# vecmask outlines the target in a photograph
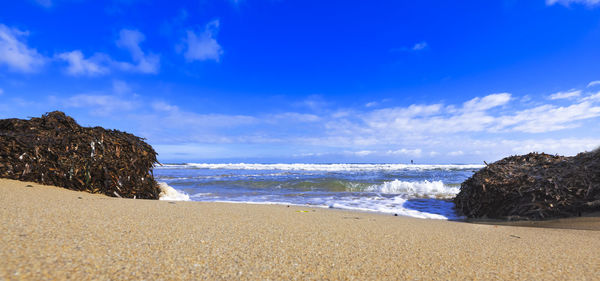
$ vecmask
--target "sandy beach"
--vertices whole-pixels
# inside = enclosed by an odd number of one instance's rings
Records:
[[[600,274],[600,231],[592,230],[520,227],[418,219],[329,209],[287,206],[138,200],[114,198],[30,183],[0,179],[0,280],[104,280],[127,279],[172,280],[233,279],[276,280],[299,279],[303,280],[460,279],[515,279],[526,280],[559,279],[596,280]]]

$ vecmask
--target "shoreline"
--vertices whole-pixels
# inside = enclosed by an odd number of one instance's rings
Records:
[[[479,224],[496,225],[520,227],[546,228],[582,230],[600,231],[600,212],[596,212],[592,213],[585,213],[580,217],[556,218],[544,220],[529,220],[511,221],[487,219],[469,219],[461,220],[466,223]]]
[[[494,279],[594,279],[600,274],[599,261],[600,231],[551,228],[520,227],[423,219],[343,210],[292,206],[121,199],[32,183],[0,179],[0,250],[0,279],[249,279],[412,279],[416,278],[439,279]]]
[[[584,213],[578,217],[554,218],[543,220],[513,220],[513,221],[498,219],[491,219],[469,218],[464,217],[457,219],[450,219],[418,218],[421,219],[431,219],[458,222],[477,224],[500,225],[506,226],[525,227],[551,228],[600,231],[600,212],[595,212],[591,213]],[[367,210],[337,208],[320,205],[303,204],[268,202],[263,203],[259,202],[217,201],[197,201],[191,200],[187,194],[183,194],[176,190],[172,187],[167,185],[173,191],[169,191],[177,194],[180,196],[170,196],[175,198],[185,196],[187,200],[173,199],[175,200],[163,199],[159,199],[162,201],[184,201],[204,203],[242,204],[255,205],[271,205],[288,206],[311,208],[336,210],[352,212],[373,214],[387,216],[393,216],[412,217],[397,214]],[[437,199],[443,201],[452,202],[452,199]]]

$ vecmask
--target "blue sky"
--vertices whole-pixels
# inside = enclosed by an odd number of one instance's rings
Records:
[[[61,109],[87,127],[98,125],[130,132],[146,138],[159,152],[159,161],[168,162],[355,162],[477,163],[532,151],[571,155],[600,146],[600,0],[408,1],[302,1],[278,0],[144,1],[29,0],[4,3],[0,13],[0,118],[26,118]]]

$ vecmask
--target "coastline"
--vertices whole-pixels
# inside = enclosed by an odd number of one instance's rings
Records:
[[[492,279],[593,279],[600,275],[599,259],[600,231],[552,228],[540,228],[417,219],[370,213],[295,206],[213,203],[123,199],[12,180],[0,179],[0,261],[0,279],[235,279],[370,279]]]
[[[600,212],[595,212],[593,213],[585,213],[580,217],[556,218],[545,220],[525,220],[515,221],[497,220],[475,219],[465,219],[465,223],[481,224],[496,225],[520,227],[550,228],[561,229],[586,230],[600,231]]]

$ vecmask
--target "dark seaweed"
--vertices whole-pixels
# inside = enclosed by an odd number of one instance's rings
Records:
[[[581,153],[572,157],[568,157],[538,153],[532,153],[525,155],[508,157],[487,166],[462,183],[461,190],[454,200],[457,210],[466,216],[472,218],[491,218],[515,220],[528,219],[534,220],[581,215],[582,212],[591,212],[600,210],[600,148],[590,152]]]
[[[41,117],[28,120],[16,119],[0,119],[0,177],[63,187],[67,189],[100,193],[115,197],[158,199],[160,191],[151,171],[157,161],[155,150],[141,138],[128,133],[96,127],[82,127],[72,118],[59,111],[55,111],[46,114]]]

